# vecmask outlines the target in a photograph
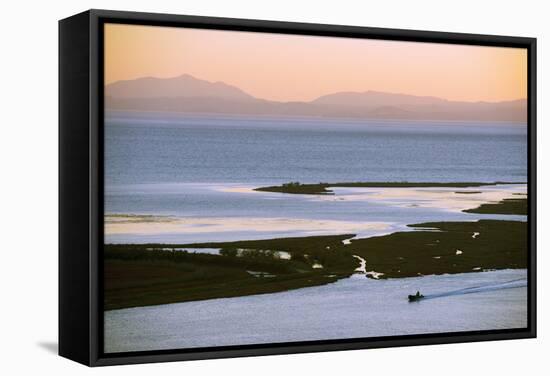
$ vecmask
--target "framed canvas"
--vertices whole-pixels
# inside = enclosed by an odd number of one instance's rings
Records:
[[[60,149],[59,354],[90,366],[445,343],[527,338],[536,336],[536,169],[536,39],[529,38],[93,10],[60,21],[59,60]]]

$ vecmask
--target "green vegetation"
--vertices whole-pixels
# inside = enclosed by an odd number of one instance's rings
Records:
[[[341,187],[388,188],[441,188],[445,187],[456,188],[465,188],[486,186],[504,184],[522,184],[524,183],[502,182],[485,183],[483,182],[449,182],[445,183],[425,182],[351,182],[329,183],[324,183],[304,184],[297,182],[291,182],[276,186],[272,186],[255,188],[254,190],[259,191],[298,194],[317,194],[321,195],[330,194],[334,192],[327,188],[334,187]]]
[[[184,245],[149,244],[143,245],[104,245],[104,305],[106,310],[160,304],[284,291],[296,288],[326,284],[348,276],[353,272],[357,262],[346,249],[339,253],[331,253],[326,249],[342,244],[342,240],[355,236],[351,235],[290,238],[254,241]],[[180,251],[164,251],[159,249],[176,248],[207,248],[218,247],[222,249],[221,256]],[[272,250],[291,252],[291,260],[277,259]],[[313,269],[314,264],[321,264],[325,268]],[[239,252],[244,248],[247,252]]]
[[[527,226],[525,222],[513,221],[482,220],[475,222],[438,222],[417,224],[413,225],[418,231],[396,233],[385,236],[362,239],[354,241],[348,246],[359,249],[356,254],[367,258],[367,269],[385,273],[381,278],[407,277],[411,276],[422,275],[479,271],[486,269],[525,268],[527,264]]]
[[[458,194],[478,194],[483,192],[480,191],[456,191],[453,193]]]
[[[473,272],[485,269],[522,268],[527,267],[527,225],[523,222],[511,221],[481,220],[477,222],[439,222],[411,225],[417,231],[401,232],[379,237],[351,240],[351,244],[343,245],[342,240],[353,238],[353,234],[330,236],[304,237],[218,243],[205,243],[184,245],[162,244],[132,245],[105,245],[104,252],[105,309],[112,309],[275,292],[329,283],[350,276],[360,264],[354,254],[367,260],[367,270],[382,273],[378,278],[392,278],[434,274]],[[221,255],[200,254],[181,251],[166,251],[154,249],[185,248],[221,248]],[[288,260],[274,257],[274,250],[288,252],[292,257]],[[320,263],[323,268],[313,268]]]
[[[470,213],[485,214],[497,214],[520,215],[527,215],[528,207],[528,203],[526,198],[521,198],[515,199],[505,199],[497,203],[489,203],[483,204],[476,208],[464,210],[464,212]]]
[[[298,182],[289,182],[291,183],[286,183],[279,186],[274,186],[255,188],[254,190],[258,191],[277,192],[281,193],[298,194],[316,194],[320,195],[333,194],[333,192],[326,187],[330,187],[328,183],[309,184],[302,184]]]

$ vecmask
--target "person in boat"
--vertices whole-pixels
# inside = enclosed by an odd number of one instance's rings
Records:
[[[417,290],[416,294],[408,296],[410,302],[411,301],[415,301],[419,300],[425,297],[418,291]]]

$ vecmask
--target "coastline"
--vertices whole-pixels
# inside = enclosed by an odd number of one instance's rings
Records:
[[[226,242],[178,244],[105,244],[105,310],[277,292],[331,283],[357,273],[361,258],[366,261],[364,277],[381,279],[474,272],[498,269],[526,268],[526,223],[518,221],[492,220],[479,220],[475,222],[433,222],[408,225],[415,230],[355,240],[353,233],[335,235]],[[220,249],[220,255],[185,252],[184,248],[202,249]],[[521,209],[517,204],[512,208],[507,205],[507,214],[518,214]],[[276,251],[290,254],[289,260],[275,257]],[[484,214],[493,207],[483,208]]]
[[[129,194],[136,194],[132,210],[116,207],[105,213],[104,220],[105,243],[130,244],[161,243],[180,244],[222,242],[290,237],[299,237],[346,234],[352,233],[361,238],[384,235],[399,231],[410,231],[407,225],[413,223],[449,221],[470,221],[478,219],[500,219],[525,221],[525,215],[485,214],[464,212],[488,203],[496,203],[502,200],[522,198],[519,194],[526,192],[526,185],[499,185],[476,188],[475,194],[470,188],[353,188],[335,187],[332,195],[296,194],[290,195],[272,192],[253,191],[262,183],[183,183],[177,184],[127,188]],[[159,205],[156,209],[146,203],[150,192],[159,198]],[[216,210],[207,210],[202,202],[210,202]],[[187,209],[182,211],[184,203]]]

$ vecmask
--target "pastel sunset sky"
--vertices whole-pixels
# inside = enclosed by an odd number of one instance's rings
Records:
[[[437,96],[451,100],[472,101],[498,101],[519,99],[527,97],[527,51],[522,49],[359,39],[176,28],[171,27],[107,24],[105,28],[105,84],[148,76],[166,78],[178,76],[185,73],[209,81],[221,81],[237,87],[258,98],[282,101],[309,101],[326,94],[343,91],[365,92],[369,90],[418,95]]]

